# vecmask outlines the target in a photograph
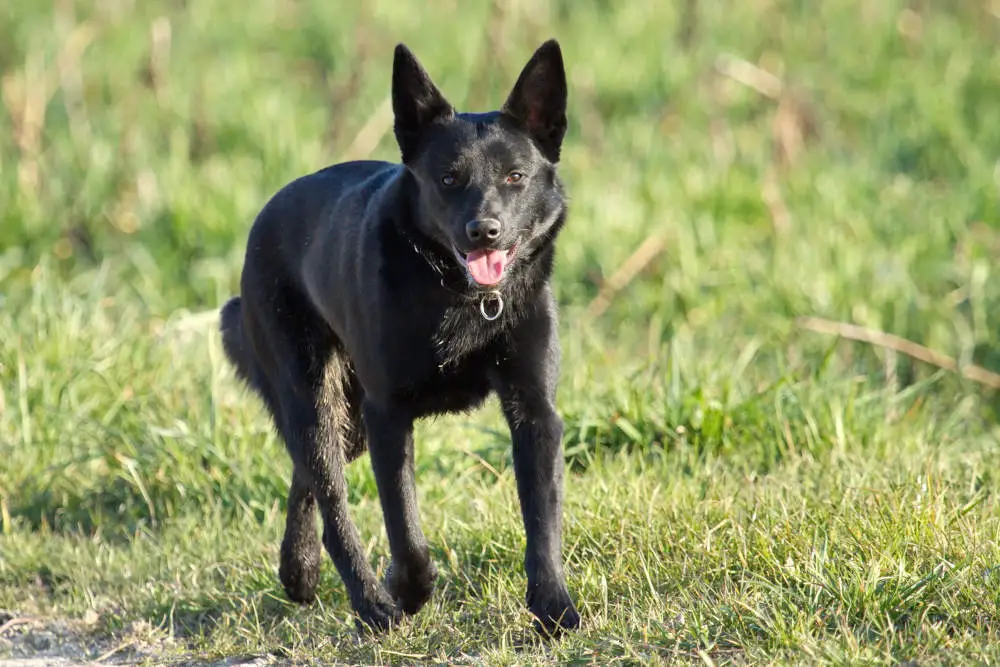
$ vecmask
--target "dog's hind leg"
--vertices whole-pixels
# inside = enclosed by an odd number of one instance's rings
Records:
[[[282,543],[279,576],[285,590],[291,600],[302,603],[311,603],[315,598],[315,592],[318,584],[322,553],[322,546],[316,527],[316,500],[308,481],[309,475],[294,469],[289,492],[285,533]],[[342,419],[337,419],[336,427],[346,463],[356,459],[366,450],[366,440],[360,406],[364,394],[356,377],[351,373],[344,384],[345,408]]]
[[[306,476],[293,467],[293,473],[289,491],[285,534],[281,547],[279,577],[287,594],[292,601],[302,603],[312,603],[318,583],[322,551],[316,527],[316,502]],[[277,395],[263,369],[254,363],[253,348],[244,338],[242,303],[240,296],[227,301],[221,311],[221,329],[223,346],[227,356],[236,369],[238,376],[251,385],[262,400],[277,424],[281,423],[281,408]]]
[[[317,505],[323,521],[322,543],[337,568],[359,621],[375,630],[385,630],[403,616],[369,564],[358,532],[350,516],[344,472],[346,461],[345,446],[355,448],[357,443],[346,443],[343,437],[350,415],[346,386],[347,370],[336,340],[307,304],[296,300],[296,293],[285,290],[274,300],[262,300],[265,307],[280,301],[288,308],[281,314],[265,311],[266,319],[259,317],[253,303],[244,305],[244,315],[250,315],[243,328],[247,343],[254,351],[256,366],[266,378],[267,394],[273,396],[275,421],[294,465],[281,563],[282,582],[291,598],[307,599],[318,572],[313,557],[317,553],[311,542],[313,501]]]
[[[306,476],[295,469],[293,474],[289,491],[285,534],[281,545],[279,577],[288,596],[293,602],[310,603],[314,600],[319,579],[322,550],[316,525],[316,502]]]
[[[356,527],[350,517],[344,472],[345,458],[343,447],[337,440],[335,417],[326,410],[330,407],[343,407],[343,396],[336,395],[338,389],[325,381],[315,392],[300,393],[289,387],[280,392],[283,416],[282,432],[296,468],[296,474],[301,474],[307,478],[323,519],[323,543],[343,581],[353,608],[360,622],[376,631],[387,629],[400,620],[402,614],[382,584],[377,578],[367,559]],[[292,521],[288,528],[297,529]]]

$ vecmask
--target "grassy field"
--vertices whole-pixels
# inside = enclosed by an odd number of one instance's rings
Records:
[[[889,332],[969,364],[1000,372],[1000,5],[995,0],[655,1],[337,2],[333,0],[174,1],[58,0],[52,3],[5,2],[0,10],[0,604],[0,657],[59,653],[159,663],[253,655],[279,661],[518,664],[552,661],[754,663],[960,663],[1000,661],[1000,398],[991,388],[901,354],[802,327],[804,315]],[[283,183],[335,161],[363,156],[396,159],[387,104],[392,46],[406,41],[457,106],[474,111],[497,107],[535,46],[550,35],[561,40],[571,79],[571,124],[561,168],[573,202],[556,269],[565,358],[559,405],[566,422],[566,557],[570,584],[585,628],[559,642],[537,643],[523,607],[522,534],[506,434],[497,406],[419,426],[417,452],[419,501],[441,579],[433,601],[404,627],[379,641],[357,635],[333,564],[324,562],[321,601],[306,609],[287,604],[276,575],[289,463],[262,409],[223,362],[213,311],[236,292],[247,230],[260,205]],[[388,553],[370,466],[364,458],[348,470],[354,514],[380,573]]]

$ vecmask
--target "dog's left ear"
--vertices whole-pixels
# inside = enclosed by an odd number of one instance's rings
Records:
[[[522,71],[501,111],[524,126],[546,158],[553,163],[559,162],[561,144],[567,128],[566,110],[567,98],[566,76],[560,46],[556,40],[552,39],[542,43]]]
[[[403,163],[408,163],[414,155],[423,131],[434,122],[452,117],[455,110],[434,84],[430,77],[411,51],[404,44],[398,44],[395,49],[392,76],[392,102],[394,114],[394,132],[401,151]]]

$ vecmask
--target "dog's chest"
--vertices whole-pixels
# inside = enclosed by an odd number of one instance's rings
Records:
[[[466,312],[458,311],[445,314],[429,339],[430,345],[411,348],[411,352],[419,354],[408,359],[411,372],[402,392],[406,400],[419,415],[425,415],[464,411],[475,408],[485,400],[491,389],[491,378],[495,373],[500,342],[504,334],[497,322],[488,322],[479,316],[478,311]]]
[[[444,311],[431,337],[436,364],[443,371],[455,370],[473,358],[484,356],[496,357],[496,348],[513,326],[517,314],[513,308],[500,312],[495,320],[489,320],[484,317],[478,302],[471,301],[451,307]]]
[[[406,401],[417,415],[422,416],[447,413],[461,412],[476,408],[487,398],[491,390],[490,378],[496,361],[483,354],[473,354],[450,366],[435,365],[415,383],[408,386],[403,392]]]

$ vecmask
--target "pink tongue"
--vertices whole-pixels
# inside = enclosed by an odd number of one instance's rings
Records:
[[[508,252],[504,250],[474,250],[467,255],[467,268],[474,280],[481,285],[492,285],[498,283],[508,262]]]

